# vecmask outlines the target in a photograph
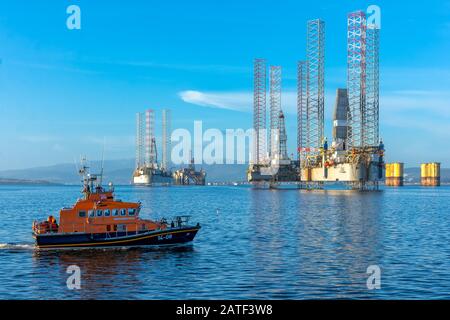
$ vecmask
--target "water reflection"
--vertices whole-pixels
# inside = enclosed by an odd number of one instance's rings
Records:
[[[309,194],[302,203],[299,219],[299,250],[301,258],[302,271],[313,277],[305,277],[305,281],[302,286],[317,289],[311,290],[311,294],[320,294],[333,290],[338,296],[341,286],[362,294],[367,294],[366,281],[366,267],[371,264],[379,264],[380,259],[378,254],[380,245],[379,234],[380,230],[378,219],[383,193],[362,193],[346,190],[328,190],[313,195]]]
[[[293,241],[293,227],[296,223],[292,216],[292,209],[297,206],[298,199],[296,196],[296,190],[267,190],[255,189],[250,194],[251,202],[250,211],[250,215],[255,223],[250,233],[250,258],[251,263],[257,266],[254,270],[254,277],[252,280],[255,286],[254,296],[270,298],[280,298],[292,296],[287,270],[291,269],[294,262],[295,258],[292,254],[292,249],[295,244]]]
[[[366,285],[367,276],[366,272],[368,265],[378,265],[382,268],[382,237],[383,233],[380,223],[381,205],[383,201],[383,193],[378,192],[370,193],[358,193],[356,197],[354,192],[349,194],[337,194],[331,198],[330,205],[336,209],[336,233],[337,237],[336,242],[337,246],[334,258],[337,265],[337,277],[342,280],[337,285],[345,286],[348,289],[353,290],[365,296],[369,294]]]
[[[135,291],[129,288],[143,288],[146,284],[143,275],[153,266],[164,260],[172,260],[181,255],[185,259],[194,253],[193,245],[185,245],[148,248],[91,249],[65,250],[36,250],[33,254],[33,269],[42,275],[33,283],[36,288],[36,292],[45,291],[48,281],[52,282],[52,290],[58,289],[52,293],[62,292],[87,299],[125,298],[134,298]],[[70,275],[66,273],[67,268],[72,265],[80,266],[82,283],[82,290],[68,291],[66,284],[67,279]],[[119,287],[126,287],[125,296],[115,296]],[[43,282],[41,278],[49,279]]]
[[[339,288],[344,285],[347,291],[350,288],[363,295],[367,293],[366,282],[366,270],[369,265],[382,263],[379,218],[383,193],[362,193],[346,190],[329,190],[313,191],[295,190],[285,191],[255,190],[251,195],[251,215],[256,223],[251,240],[251,246],[254,260],[260,267],[256,274],[256,281],[267,282],[267,292],[275,295],[270,297],[280,297],[281,287],[284,293],[303,291],[306,297],[324,294],[334,290],[339,294]],[[289,280],[285,275],[290,273]],[[291,277],[294,271],[295,277]]]

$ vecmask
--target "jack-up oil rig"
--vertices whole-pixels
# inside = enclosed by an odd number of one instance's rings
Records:
[[[252,162],[248,170],[248,181],[255,184],[268,183],[272,186],[279,182],[294,182],[304,188],[322,188],[326,182],[344,182],[354,189],[363,190],[378,189],[378,183],[384,179],[384,146],[379,137],[379,27],[374,24],[368,24],[365,12],[357,11],[349,14],[347,18],[347,88],[337,90],[333,124],[333,140],[330,146],[324,135],[324,73],[325,23],[319,19],[308,21],[307,30],[306,61],[298,61],[297,72],[298,76],[297,91],[297,161],[289,160],[286,150],[286,135],[284,125],[284,116],[281,110],[281,67],[270,67],[270,129],[266,129],[266,65],[264,59],[256,59],[254,63],[254,130]],[[269,152],[266,151],[266,138],[269,138]]]
[[[191,155],[191,162],[187,168],[181,168],[177,170],[173,173],[174,184],[179,185],[206,185],[206,172],[202,169],[199,171],[196,170],[195,165],[195,160]]]
[[[151,108],[142,113],[137,113],[136,118],[136,125],[137,129],[136,136],[136,168],[133,174],[133,184],[138,185],[168,185],[172,183],[172,174],[169,168],[169,162],[168,153],[170,149],[170,138],[169,134],[170,130],[170,110],[164,109],[162,113],[162,162],[158,164],[158,157],[156,141],[154,133],[155,123],[154,118],[155,112]]]
[[[266,63],[264,59],[256,59],[254,66],[254,122],[253,163],[251,163],[247,173],[249,181],[257,184],[269,182],[272,187],[278,185],[283,182],[291,182],[299,180],[299,163],[290,159],[287,152],[287,137],[285,125],[285,117],[281,107],[281,66],[270,66],[270,113],[269,130],[266,129]],[[266,150],[266,138],[269,138],[268,147],[268,153]]]

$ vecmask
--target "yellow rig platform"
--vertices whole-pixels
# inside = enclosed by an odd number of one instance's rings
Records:
[[[434,162],[432,163],[427,163],[421,164],[421,185],[424,186],[440,186],[440,163]]]
[[[387,163],[385,166],[385,172],[386,170],[385,179],[385,185],[388,186],[403,186],[404,184],[404,164],[402,163]]]

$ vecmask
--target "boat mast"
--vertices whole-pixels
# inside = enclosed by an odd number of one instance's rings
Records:
[[[82,178],[82,182],[83,186],[82,192],[84,195],[86,200],[88,198],[90,193],[91,193],[92,189],[93,186],[90,186],[89,172],[89,168],[86,164],[86,159],[87,158],[83,157],[81,159],[81,166],[78,172],[79,174]]]

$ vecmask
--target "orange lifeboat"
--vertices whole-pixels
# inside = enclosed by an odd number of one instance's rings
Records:
[[[156,221],[140,218],[141,203],[125,202],[115,199],[113,186],[111,183],[109,190],[105,190],[97,181],[98,175],[87,174],[87,167],[83,166],[80,172],[83,176],[83,198],[78,200],[72,208],[64,208],[60,211],[59,224],[55,217],[51,215],[44,221],[35,221],[32,226],[32,231],[38,248],[110,247],[162,245],[169,244],[186,243],[192,241],[200,228],[199,224],[189,225],[189,216],[181,216],[173,218],[169,223],[167,219]]]

